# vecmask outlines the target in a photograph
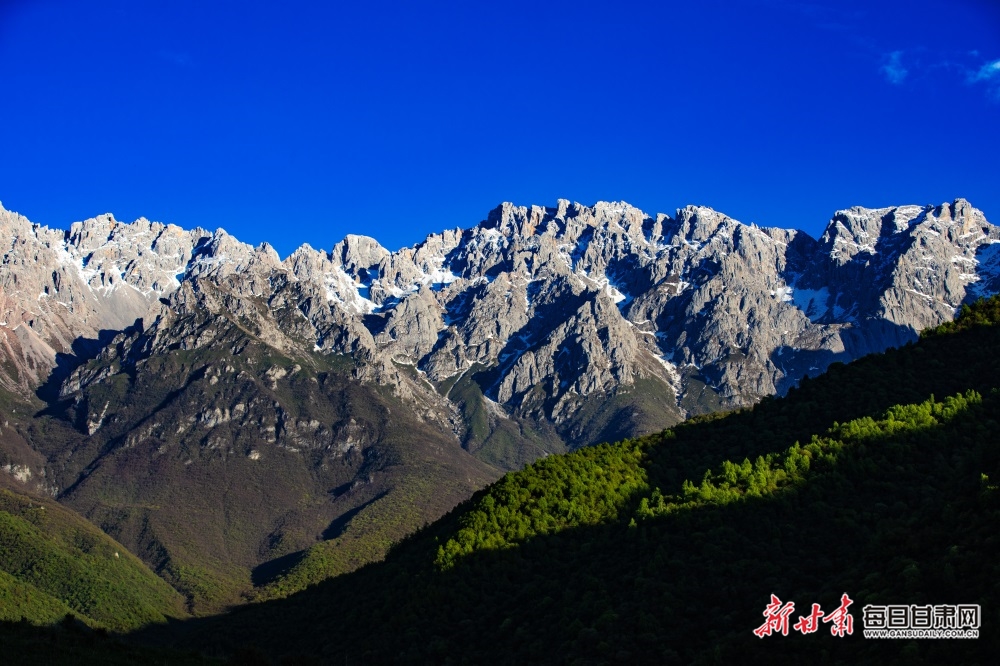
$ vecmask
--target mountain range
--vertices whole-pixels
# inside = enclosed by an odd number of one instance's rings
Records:
[[[124,224],[105,214],[56,231],[0,208],[0,402],[0,467],[30,491],[53,496],[104,530],[185,595],[189,612],[212,612],[243,598],[278,597],[382,557],[390,545],[508,471],[545,456],[662,430],[694,415],[753,405],[839,363],[912,342],[920,330],[949,321],[962,304],[1000,290],[1000,231],[964,199],[946,205],[838,210],[817,240],[800,231],[746,225],[708,208],[691,206],[654,217],[624,203],[575,204],[561,199],[554,208],[501,205],[475,226],[430,235],[423,243],[392,253],[365,236],[347,236],[328,252],[303,246],[283,260],[267,243],[252,248],[222,231],[188,230],[143,219]]]

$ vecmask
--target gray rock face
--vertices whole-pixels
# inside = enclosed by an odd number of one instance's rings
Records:
[[[158,299],[176,290],[199,242],[210,236],[202,229],[190,231],[141,219],[129,224],[119,223],[109,214],[73,224],[67,232],[31,224],[26,218],[0,208],[0,249],[3,253],[0,268],[0,341],[9,364],[7,372],[0,372],[0,384],[10,389],[28,391],[43,381],[56,363],[56,353],[73,353],[73,345],[88,340],[99,341],[101,332],[122,330],[147,313],[151,307],[159,307]]]
[[[391,386],[398,395],[467,442],[476,428],[476,409],[487,409],[489,423],[510,422],[520,438],[551,437],[570,447],[623,433],[607,429],[624,411],[591,418],[596,405],[627,404],[634,414],[653,411],[621,396],[653,392],[670,403],[647,427],[667,425],[689,414],[750,404],[766,395],[784,392],[804,376],[819,374],[834,360],[848,360],[909,341],[923,328],[950,319],[962,303],[1000,289],[1000,230],[961,198],[950,205],[838,210],[818,241],[799,231],[748,226],[708,208],[688,206],[675,214],[650,216],[627,204],[600,202],[591,207],[560,200],[555,208],[500,206],[475,227],[432,235],[414,247],[391,252],[365,236],[348,236],[328,253],[303,246],[282,262],[267,244],[253,249],[221,231],[188,230],[143,220],[121,225],[108,215],[74,224],[68,233],[40,227],[0,209],[0,342],[11,367],[0,378],[9,387],[31,388],[46,378],[58,352],[69,352],[77,338],[96,338],[101,330],[121,331],[141,317],[146,323],[145,344],[198,348],[213,342],[174,324],[181,313],[202,309],[243,322],[259,339],[284,352],[349,354],[356,360],[358,377]],[[66,396],[91,380],[79,371],[63,388]]]

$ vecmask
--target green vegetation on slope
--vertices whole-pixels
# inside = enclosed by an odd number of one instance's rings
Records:
[[[984,327],[994,326],[1000,323],[1000,298],[996,296],[988,298],[981,299],[971,304],[962,305],[958,316],[954,321],[946,322],[935,328],[925,330],[920,337],[927,338],[969,330],[979,327]]]
[[[181,596],[120,545],[82,518],[53,501],[0,489],[0,620],[19,620],[23,618],[38,624],[52,623],[71,612],[90,625],[122,632],[184,615]]]
[[[321,584],[286,599],[246,608],[222,617],[188,624],[182,638],[214,649],[254,643],[278,657],[290,646],[334,662],[397,662],[722,663],[751,660],[845,663],[886,661],[992,663],[1000,636],[989,628],[1000,624],[1000,498],[996,490],[1000,472],[1000,373],[1000,311],[996,300],[971,307],[953,328],[928,334],[919,343],[832,369],[780,399],[767,399],[750,411],[696,418],[663,434],[546,458],[479,493],[445,518],[397,546],[385,561]],[[983,632],[977,641],[864,640],[860,610],[867,603],[900,604],[980,603]],[[806,614],[812,602],[832,611],[846,592],[854,599],[855,635],[840,639],[827,633],[760,639],[752,634],[771,595],[796,602],[797,613]]]
[[[454,535],[438,548],[435,561],[440,569],[452,568],[459,558],[476,551],[511,548],[530,537],[558,532],[569,527],[600,524],[616,516],[636,492],[645,488],[645,478],[641,467],[642,449],[638,444],[632,446],[604,444],[585,448],[571,455],[552,456],[537,462],[525,470],[506,475],[458,519],[458,528]]]
[[[32,585],[19,579],[0,569],[0,621],[11,621],[24,619],[37,624],[51,624],[72,613],[72,609],[64,602]]]

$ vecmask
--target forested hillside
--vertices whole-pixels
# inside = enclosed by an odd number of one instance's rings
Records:
[[[61,620],[68,614],[93,627],[122,632],[185,615],[182,596],[124,548],[81,517],[50,499],[14,491],[0,486],[0,620],[10,621],[23,619],[42,624]]]
[[[83,666],[222,664],[190,650],[146,647],[123,642],[119,634],[185,617],[184,598],[128,551],[79,515],[49,498],[25,493],[17,482],[0,476],[0,659],[5,666],[64,664]]]
[[[320,584],[284,600],[251,606],[217,618],[194,621],[166,638],[222,654],[252,645],[273,656],[309,654],[331,663],[420,662],[716,663],[749,658],[845,663],[908,658],[916,663],[989,661],[998,644],[994,628],[1000,620],[998,538],[1000,459],[1000,360],[993,352],[1000,341],[1000,300],[995,298],[966,309],[957,323],[929,332],[916,344],[839,367],[778,399],[767,399],[752,410],[695,419],[662,434],[548,457],[497,482],[436,523],[395,547],[386,561]],[[976,640],[878,640],[861,638],[861,608],[868,603],[981,604],[983,634]],[[814,602],[831,611],[846,592],[854,602],[855,633],[842,639],[827,632],[758,638],[753,634],[772,595],[795,602],[803,615]]]

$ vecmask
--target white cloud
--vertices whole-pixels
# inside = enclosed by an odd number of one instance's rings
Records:
[[[973,70],[968,72],[966,80],[967,84],[972,85],[983,83],[985,85],[987,94],[993,101],[1000,102],[1000,59],[983,64],[978,70]]]
[[[980,81],[987,81],[1000,76],[1000,59],[985,64],[976,72],[969,76],[970,83],[974,83]]]
[[[908,73],[908,69],[904,68],[901,62],[903,51],[894,51],[886,55],[888,61],[882,65],[881,70],[886,77],[887,81],[894,85],[900,85],[905,79]]]

